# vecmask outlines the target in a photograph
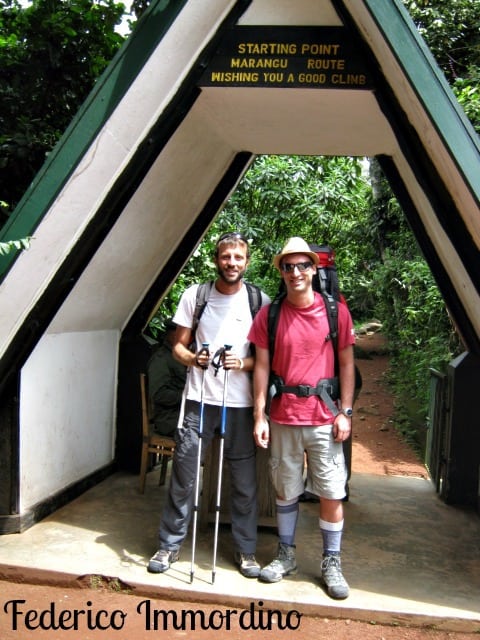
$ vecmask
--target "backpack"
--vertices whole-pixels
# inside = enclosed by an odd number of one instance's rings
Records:
[[[286,387],[281,379],[271,372],[269,399],[282,392],[293,392],[299,395],[319,395],[335,416],[338,411],[334,401],[338,399],[340,395],[338,379],[339,368],[338,355],[338,302],[346,303],[345,299],[340,292],[333,248],[327,245],[309,244],[310,250],[315,252],[319,258],[316,274],[312,280],[313,289],[322,295],[326,309],[329,327],[329,333],[325,339],[331,341],[334,352],[334,377],[324,381],[315,388],[302,385],[298,388]],[[269,307],[267,324],[268,330],[270,367],[273,361],[276,333],[281,305],[286,295],[285,285],[282,279],[277,295]],[[361,373],[355,364],[355,399],[361,390],[362,384]]]
[[[192,342],[191,349],[195,351],[195,335],[198,324],[207,304],[214,282],[212,281],[205,283],[201,283],[198,287],[196,295],[196,300],[192,323]],[[247,289],[248,298],[250,310],[253,319],[261,307],[262,305],[262,294],[260,288],[245,281],[244,283]]]

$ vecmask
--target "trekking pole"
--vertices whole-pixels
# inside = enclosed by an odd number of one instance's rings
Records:
[[[215,513],[215,523],[214,544],[212,568],[212,585],[214,584],[216,572],[216,559],[218,539],[219,520],[221,501],[221,493],[223,466],[223,462],[224,440],[226,428],[226,414],[227,408],[226,401],[228,389],[228,369],[224,369],[224,383],[222,403],[222,408],[220,434],[220,444],[218,462],[218,474]],[[223,362],[225,358],[225,352],[231,349],[232,345],[225,345],[223,351]]]
[[[200,404],[199,426],[198,435],[198,447],[194,498],[193,513],[192,536],[191,568],[190,575],[190,583],[193,583],[196,544],[197,521],[199,502],[199,491],[201,466],[202,444],[204,413],[204,396],[205,376],[208,365],[204,367],[203,365]],[[202,347],[197,355],[197,356],[203,354],[209,355],[209,343],[202,343]]]

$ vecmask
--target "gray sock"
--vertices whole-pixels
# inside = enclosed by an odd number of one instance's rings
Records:
[[[343,520],[337,523],[332,523],[319,519],[319,524],[323,541],[323,555],[340,555],[343,530]]]
[[[284,500],[276,499],[276,506],[277,522],[279,541],[292,547],[294,545],[296,528],[299,511],[298,497],[292,500]]]

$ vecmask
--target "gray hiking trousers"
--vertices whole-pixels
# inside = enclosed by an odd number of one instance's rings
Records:
[[[224,457],[227,461],[230,474],[230,494],[231,528],[234,544],[234,550],[244,553],[255,553],[257,536],[257,515],[255,443],[253,437],[253,408],[227,408],[226,412],[226,424],[224,444]],[[193,510],[198,452],[200,402],[186,400],[183,424],[175,433],[176,446],[173,459],[167,502],[162,514],[159,530],[159,549],[178,550],[186,537]],[[220,431],[222,407],[205,404],[204,409],[202,444],[202,460],[216,432]]]

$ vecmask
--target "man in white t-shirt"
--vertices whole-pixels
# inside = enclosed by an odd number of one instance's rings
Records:
[[[207,355],[200,349],[192,353],[191,346],[198,285],[193,285],[183,293],[173,320],[177,324],[176,336],[173,352],[175,358],[189,368],[183,423],[175,432],[176,444],[167,503],[163,511],[159,529],[159,549],[149,562],[148,571],[159,574],[165,571],[178,559],[180,548],[186,536],[193,509],[199,445],[199,433],[202,381],[204,375],[203,406],[202,454],[221,425],[223,397],[225,378],[223,370],[212,366],[212,356],[227,345],[232,347],[222,354],[221,366],[229,372],[226,405],[226,424],[224,440],[224,453],[230,473],[231,526],[234,545],[234,560],[244,577],[255,578],[259,576],[260,567],[255,558],[257,534],[257,519],[255,442],[253,436],[253,400],[251,379],[254,361],[248,335],[252,320],[247,287],[243,279],[249,260],[249,243],[242,234],[233,232],[222,235],[217,243],[214,258],[218,274],[198,323],[194,336],[196,345],[209,344]],[[269,302],[268,297],[260,291],[262,306]]]

